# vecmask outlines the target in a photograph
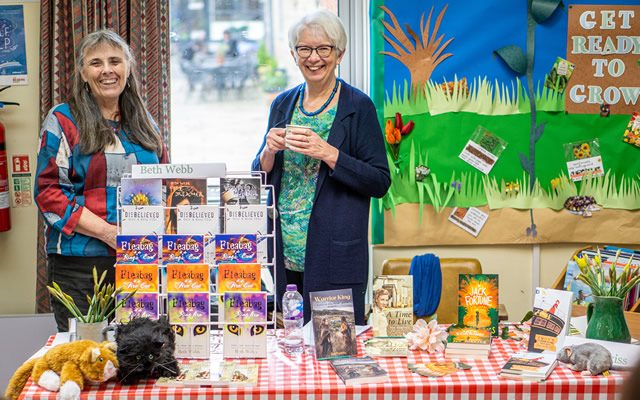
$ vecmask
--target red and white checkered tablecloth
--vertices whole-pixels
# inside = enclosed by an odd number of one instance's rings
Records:
[[[249,363],[256,362],[260,364],[259,384],[254,387],[228,388],[196,388],[156,387],[153,380],[144,381],[132,386],[124,386],[118,383],[106,383],[98,385],[87,384],[81,394],[82,399],[140,399],[163,400],[183,399],[274,400],[305,399],[331,400],[336,399],[359,400],[370,399],[399,400],[410,399],[452,399],[456,400],[487,399],[495,400],[512,399],[585,399],[598,400],[613,399],[621,395],[626,372],[613,371],[610,377],[585,377],[559,364],[546,381],[539,383],[535,382],[503,379],[497,376],[501,368],[517,349],[517,341],[495,339],[490,358],[486,360],[464,360],[472,369],[438,378],[428,378],[413,373],[407,369],[407,363],[415,363],[446,360],[443,353],[430,354],[413,351],[408,357],[376,358],[377,362],[388,371],[391,380],[387,383],[345,386],[329,365],[329,361],[316,361],[312,349],[308,348],[298,360],[292,359],[283,352],[282,345],[275,346],[266,359],[240,361]],[[57,393],[42,389],[29,380],[19,399],[56,399]],[[364,354],[362,342],[370,337],[370,331],[359,337],[359,356]]]

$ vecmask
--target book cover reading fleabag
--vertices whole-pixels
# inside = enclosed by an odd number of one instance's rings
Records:
[[[117,235],[116,262],[119,264],[158,264],[158,237],[155,235]]]
[[[204,254],[204,241],[202,235],[163,235],[162,256],[164,264],[175,263],[182,263],[186,264],[195,263],[202,263]]]
[[[257,262],[257,243],[255,234],[221,234],[216,236],[216,263],[253,263]]]

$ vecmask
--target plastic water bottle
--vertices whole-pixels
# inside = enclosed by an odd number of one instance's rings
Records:
[[[297,290],[296,284],[288,284],[282,301],[283,315],[283,319],[285,330],[284,348],[286,353],[292,355],[301,354],[304,350],[303,327],[303,297]]]

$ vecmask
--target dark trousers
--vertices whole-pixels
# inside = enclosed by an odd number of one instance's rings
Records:
[[[304,272],[285,269],[285,273],[286,281],[287,284],[296,284],[297,288],[297,291],[301,294],[303,294],[303,288]],[[308,299],[304,299],[305,302]]]
[[[84,315],[90,306],[86,296],[93,297],[94,288],[93,267],[95,266],[99,280],[104,270],[108,272],[101,286],[105,287],[109,283],[115,286],[115,256],[86,257],[70,256],[65,256],[57,254],[48,254],[48,271],[47,278],[48,286],[53,287],[52,282],[56,282],[62,291],[72,297],[76,305]],[[50,294],[50,301],[59,332],[68,332],[68,319],[75,316],[56,298]]]

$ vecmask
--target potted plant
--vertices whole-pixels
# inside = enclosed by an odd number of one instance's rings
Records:
[[[631,267],[630,264],[633,258],[631,257],[619,275],[616,269],[620,250],[618,250],[614,261],[608,269],[603,265],[599,248],[596,255],[592,260],[585,254],[583,258],[574,257],[581,271],[576,278],[590,287],[594,301],[590,303],[587,310],[588,326],[585,336],[588,338],[630,343],[631,336],[624,315],[623,304],[625,296],[636,284],[640,283],[640,269]]]
[[[95,266],[93,271],[94,288],[92,297],[87,296],[89,307],[86,314],[83,314],[76,305],[72,297],[62,291],[57,282],[52,282],[53,287],[47,286],[48,291],[65,306],[72,314],[76,320],[76,331],[78,339],[86,339],[93,340],[97,342],[104,340],[104,331],[108,324],[108,320],[115,311],[124,305],[136,292],[136,290],[127,294],[123,299],[117,302],[117,296],[124,291],[122,286],[115,289],[113,284],[102,285],[107,273],[105,270],[99,280]]]

